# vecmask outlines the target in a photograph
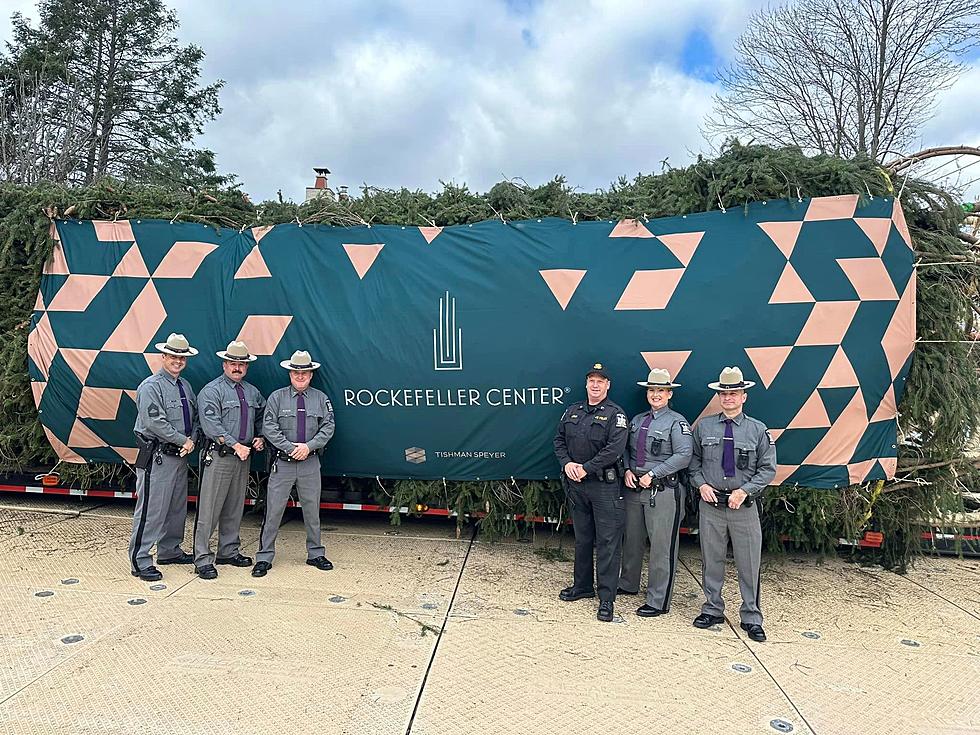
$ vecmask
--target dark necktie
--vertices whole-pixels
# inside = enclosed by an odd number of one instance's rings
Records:
[[[248,431],[249,412],[243,388],[240,384],[236,383],[235,387],[239,402],[240,408],[240,428],[238,438],[239,442],[245,443]]]
[[[183,432],[188,438],[191,430],[190,407],[181,380],[178,378],[176,382],[179,391],[183,417],[184,425],[184,430]]]
[[[636,451],[636,462],[638,470],[646,461],[646,447],[650,424],[652,424],[653,416],[651,412],[643,421],[638,431]]]
[[[297,422],[296,437],[296,443],[306,443],[306,411],[304,394],[297,394],[296,407]]]
[[[736,474],[735,449],[734,445],[733,424],[733,420],[727,418],[724,420],[726,425],[722,453],[722,466],[725,478],[734,478]]]

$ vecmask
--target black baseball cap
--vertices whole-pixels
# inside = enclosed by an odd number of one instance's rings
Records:
[[[598,375],[610,381],[611,379],[610,375],[605,365],[600,362],[595,362],[587,373],[586,378],[587,378],[593,375]]]

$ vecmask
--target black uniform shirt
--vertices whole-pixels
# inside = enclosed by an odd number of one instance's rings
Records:
[[[615,464],[622,455],[629,435],[629,427],[625,413],[616,403],[606,400],[593,407],[586,401],[571,405],[563,414],[554,440],[555,453],[562,468],[569,462],[581,463],[587,475],[596,476],[602,470]]]

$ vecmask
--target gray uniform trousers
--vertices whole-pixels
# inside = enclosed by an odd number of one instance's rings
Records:
[[[646,489],[636,492],[628,489],[623,492],[626,503],[626,519],[623,546],[623,558],[619,587],[628,592],[634,593],[639,590],[642,562],[645,546],[648,539],[650,544],[646,598],[646,605],[665,611],[669,610],[672,597],[679,550],[679,528],[686,511],[682,487],[669,488],[656,494],[655,507],[649,505],[650,490]]]
[[[578,591],[588,591],[597,590],[600,601],[615,601],[621,558],[621,544],[624,519],[624,503],[621,484],[587,480],[573,482],[565,479],[567,501],[570,508],[575,539],[575,552],[573,586]]]
[[[187,459],[175,456],[156,454],[147,470],[136,469],[136,492],[137,496],[129,552],[131,566],[134,571],[145,569],[154,563],[149,549],[156,543],[158,560],[165,560],[181,556],[183,552],[179,546],[183,539],[187,508]],[[162,461],[161,465],[156,463],[157,455]],[[148,488],[146,479],[149,472]]]
[[[724,602],[722,596],[728,540],[731,538],[742,601],[740,609],[741,623],[762,625],[763,619],[760,604],[760,576],[762,541],[759,500],[750,507],[743,506],[736,510],[728,508],[718,508],[701,500],[699,507],[699,533],[702,556],[702,580],[706,601],[702,608],[702,613],[719,616],[724,615]]]
[[[275,554],[275,543],[283,514],[294,483],[300,500],[306,532],[308,560],[325,555],[325,549],[321,542],[320,515],[321,481],[319,456],[312,455],[302,462],[287,462],[280,458],[276,462],[275,471],[270,474],[267,487],[266,510],[260,534],[259,549],[255,561],[272,563]]]
[[[214,563],[215,557],[210,548],[210,539],[217,525],[219,533],[217,556],[223,558],[235,557],[240,551],[240,528],[243,515],[250,460],[242,461],[233,453],[221,458],[215,448],[212,452],[212,463],[204,469],[198,501],[194,532],[194,564],[198,568]]]

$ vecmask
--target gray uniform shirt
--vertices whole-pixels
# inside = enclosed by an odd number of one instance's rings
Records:
[[[652,470],[656,479],[661,479],[686,468],[690,465],[693,449],[692,429],[683,416],[667,407],[654,411],[647,411],[637,415],[631,421],[627,452],[625,457],[627,465],[638,477]],[[640,429],[644,421],[652,416],[646,439],[644,463],[637,463],[637,453]]]
[[[189,437],[193,438],[198,428],[198,420],[196,408],[196,396],[188,381],[181,378],[180,382],[183,387],[187,401],[191,425],[190,435],[183,433],[185,428],[181,397],[177,381],[163,369],[142,381],[137,389],[137,417],[134,430],[142,435],[154,437],[164,442],[182,446]]]
[[[736,469],[734,478],[725,478],[722,466],[722,455],[725,431],[724,413],[703,418],[694,429],[694,451],[690,466],[691,481],[695,489],[706,483],[717,490],[729,491],[741,488],[751,497],[758,497],[775,477],[776,467],[776,448],[766,426],[760,421],[741,413],[733,419],[732,425],[735,449]]]
[[[245,434],[244,444],[251,444],[254,437],[262,435],[263,410],[267,404],[257,388],[244,380],[237,384],[223,374],[210,382],[200,391],[199,398],[201,427],[206,435],[215,442],[221,442],[230,447],[240,443],[239,438],[241,426],[241,408],[236,386],[241,385],[248,407],[249,419]]]
[[[266,405],[263,423],[264,436],[275,448],[288,453],[296,448],[297,410],[297,392],[291,385],[276,390],[269,397]],[[306,443],[311,452],[322,449],[334,434],[335,424],[332,405],[326,394],[316,388],[308,387],[304,393],[306,416]]]

